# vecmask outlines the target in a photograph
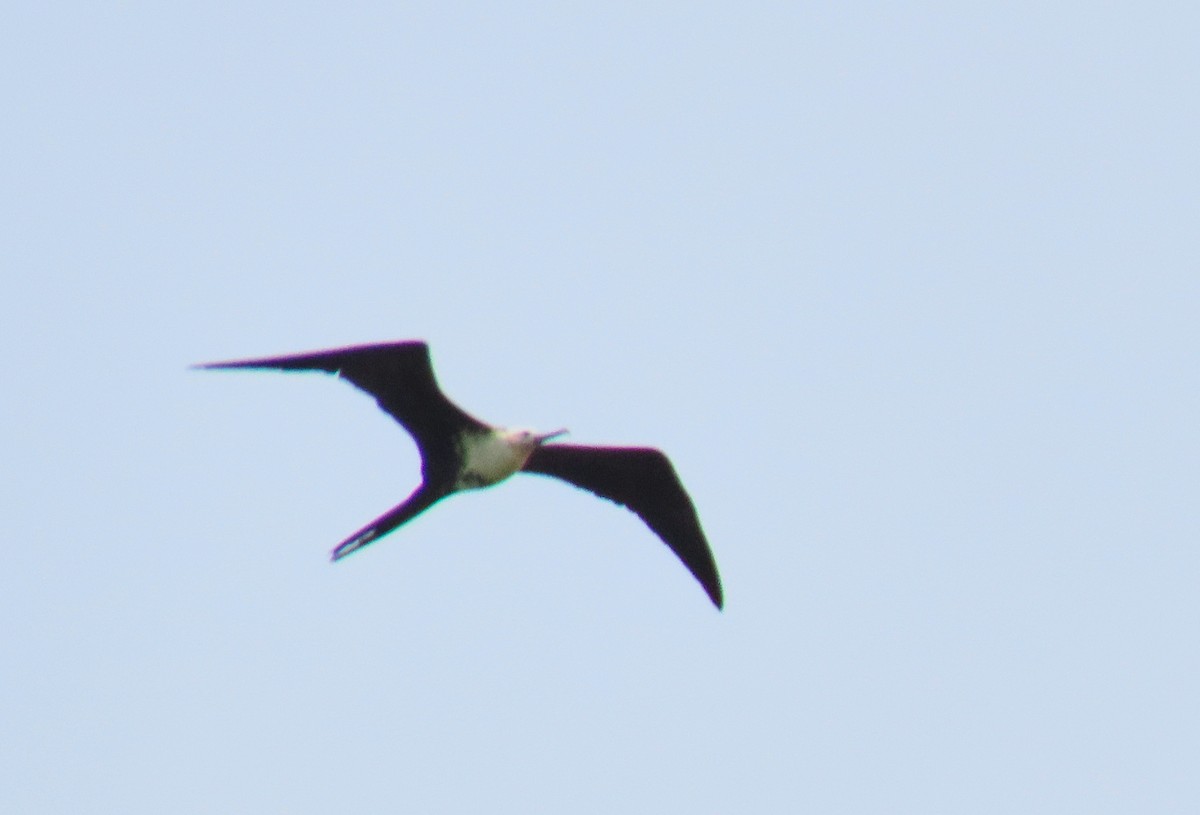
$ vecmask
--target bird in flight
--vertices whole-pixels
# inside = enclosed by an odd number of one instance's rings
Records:
[[[699,582],[718,610],[723,606],[722,588],[716,565],[694,507],[668,458],[659,450],[650,447],[594,446],[548,442],[566,433],[565,429],[546,433],[492,426],[471,416],[445,397],[435,380],[427,344],[417,341],[363,345],[301,354],[196,365],[201,369],[266,369],[286,371],[320,371],[337,375],[374,397],[379,405],[413,436],[422,460],[422,482],[407,499],[348,537],[331,551],[334,562],[372,543],[455,492],[491,486],[519,471],[556,477],[634,511],[675,554]]]

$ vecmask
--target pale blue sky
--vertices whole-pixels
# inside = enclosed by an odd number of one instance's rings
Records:
[[[1200,811],[1200,518],[1198,514],[1200,249],[1200,59],[1192,4],[520,3],[18,4],[0,14],[1,339],[10,359],[0,416],[4,452],[0,797],[2,812],[243,813],[1188,813]],[[728,610],[718,615],[689,575],[633,516],[550,480],[519,477],[495,490],[457,497],[344,564],[327,564],[328,548],[407,494],[419,475],[413,444],[368,398],[327,377],[185,371],[194,362],[402,338],[429,339],[442,385],[465,409],[494,422],[573,430],[574,441],[655,444],[669,452],[698,505],[724,577]]]

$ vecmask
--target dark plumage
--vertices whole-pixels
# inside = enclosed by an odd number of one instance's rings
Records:
[[[453,492],[496,484],[518,470],[559,478],[632,510],[669,546],[700,583],[718,609],[723,605],[722,589],[716,565],[692,503],[667,457],[656,448],[591,446],[546,442],[566,431],[544,434],[494,427],[472,417],[449,400],[437,386],[426,343],[413,341],[359,346],[302,354],[200,365],[204,369],[271,369],[287,371],[316,370],[336,374],[369,394],[414,437],[422,459],[422,484],[403,502],[347,538],[332,551],[335,561],[382,537]]]

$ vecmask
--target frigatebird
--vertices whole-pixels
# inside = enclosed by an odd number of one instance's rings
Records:
[[[547,443],[568,431],[544,433],[493,426],[474,418],[445,397],[435,380],[427,344],[418,340],[364,345],[300,354],[196,365],[202,369],[262,369],[331,372],[374,397],[379,405],[413,436],[422,459],[422,482],[407,499],[347,538],[331,551],[335,562],[377,540],[455,492],[495,485],[518,471],[556,477],[632,510],[665,542],[699,582],[719,610],[723,605],[722,589],[716,565],[693,504],[666,455],[656,448]]]

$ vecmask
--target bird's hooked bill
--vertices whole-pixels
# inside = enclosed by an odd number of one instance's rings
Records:
[[[402,341],[204,365],[198,367],[225,369],[270,369],[284,371],[321,371],[335,374],[371,396],[412,435],[422,458],[422,482],[408,498],[345,540],[332,552],[335,561],[385,536],[454,492],[496,484],[517,472],[554,477],[631,510],[664,542],[698,581],[718,610],[723,606],[723,593],[716,563],[691,500],[667,456],[657,448],[544,443],[567,434],[566,428],[540,434],[531,430],[496,427],[471,416],[448,399],[436,382],[426,343],[419,341]]]

